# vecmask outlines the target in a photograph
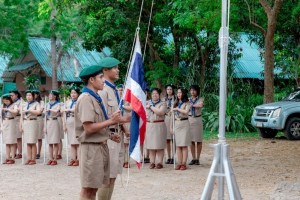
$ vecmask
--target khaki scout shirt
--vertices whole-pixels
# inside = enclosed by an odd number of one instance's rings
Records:
[[[60,117],[60,112],[57,113],[53,112],[51,112],[51,110],[49,115],[47,111],[46,114],[47,118],[55,118]],[[56,103],[54,106],[53,105],[51,109],[56,110],[60,110],[61,108],[61,103],[60,102]],[[50,103],[47,104],[47,109],[50,109]]]
[[[22,109],[23,111],[30,110],[36,110],[40,111],[40,103],[39,103],[35,101],[34,103],[30,104],[29,108],[27,110],[28,102],[23,103],[23,109]],[[23,115],[24,118],[37,118],[37,115],[28,112],[26,116],[25,112]]]
[[[82,93],[79,97],[76,103],[75,108],[75,132],[79,142],[102,142],[109,139],[109,133],[110,133],[107,128],[102,129],[94,133],[86,134],[83,127],[83,123],[87,122],[91,122],[95,123],[102,122],[106,120],[103,112],[101,107],[98,102],[93,96],[88,93]]]
[[[195,108],[195,116],[197,116],[201,115],[202,111],[202,108]],[[203,104],[203,99],[201,98],[199,98],[194,105]],[[190,105],[190,110],[189,115],[192,115],[192,105]]]
[[[186,115],[178,111],[174,111],[176,112],[173,114],[175,114],[175,118],[188,118],[189,115],[188,114]],[[183,103],[180,108],[181,109],[185,109],[183,110],[190,109],[190,105],[189,101],[184,103]],[[180,115],[177,114],[178,112],[179,114]],[[177,107],[178,109],[178,106]]]
[[[147,120],[151,122],[152,121],[163,120],[165,119],[165,115],[161,116],[159,116],[156,114],[150,109],[146,109],[147,116]],[[166,102],[162,101],[161,102],[157,104],[154,106],[152,107],[158,108],[164,112],[164,114],[167,110],[167,106]],[[147,101],[146,104],[147,105],[152,105],[151,101]]]
[[[114,89],[107,85],[104,85],[104,86],[103,90],[98,91],[98,93],[102,99],[106,109],[108,116],[110,116],[119,109],[119,107],[116,94]],[[115,128],[116,126],[117,125],[113,125],[109,127],[111,128]]]
[[[19,98],[19,100],[13,103],[13,104],[17,106],[18,107],[16,108],[21,110],[20,106],[21,108],[21,100]],[[20,115],[20,112],[18,112],[17,115]]]
[[[3,109],[2,117],[5,119],[6,118],[13,118],[18,114],[14,113],[10,112],[11,111],[6,111],[7,112],[5,117],[5,112]],[[10,104],[8,108],[9,109],[13,109],[13,110],[17,109],[17,105],[14,104]],[[4,108],[6,108],[6,105],[4,105]]]

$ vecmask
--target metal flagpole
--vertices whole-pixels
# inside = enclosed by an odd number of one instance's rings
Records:
[[[46,137],[47,123],[47,111],[46,113],[47,107],[47,96],[45,96],[45,101],[44,116],[44,166],[46,163],[46,139],[47,135]]]
[[[175,145],[175,116],[173,111],[174,105],[174,96],[173,94],[172,101],[172,127],[173,133],[172,137],[173,141],[172,142],[173,156],[173,160],[174,170],[176,167],[176,160]]]
[[[224,179],[225,177],[228,189],[229,198],[232,200],[240,200],[242,199],[235,177],[230,161],[229,152],[229,146],[230,145],[226,144],[225,129],[226,97],[226,92],[227,60],[228,45],[229,33],[229,16],[230,0],[222,0],[222,24],[219,33],[220,60],[220,92],[219,121],[219,125],[218,144],[209,145],[214,148],[214,157],[202,195],[200,200],[207,200],[211,199],[214,185],[217,177],[218,177],[218,200],[224,200]]]
[[[65,137],[66,148],[66,152],[67,164],[69,163],[68,160],[68,144],[67,131],[65,131],[66,127],[66,114],[65,110],[66,106],[66,99],[64,95],[63,114],[63,125]]]
[[[22,144],[21,142],[22,148],[22,164],[24,164],[24,133],[23,126],[24,120],[23,105],[24,101],[23,103],[23,98],[21,98],[20,101],[21,101],[20,106],[21,104],[20,108],[21,106],[21,113],[20,120],[19,129],[21,126],[22,134],[21,132],[22,136]]]

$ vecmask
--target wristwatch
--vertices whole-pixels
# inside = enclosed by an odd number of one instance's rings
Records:
[[[112,140],[112,136],[115,134],[112,132],[111,131],[109,139]]]

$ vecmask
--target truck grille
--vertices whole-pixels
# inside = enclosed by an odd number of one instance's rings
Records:
[[[257,116],[265,117],[269,117],[273,110],[267,109],[257,109],[256,114],[257,112]]]

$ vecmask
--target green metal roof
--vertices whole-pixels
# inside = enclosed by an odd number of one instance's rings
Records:
[[[10,72],[17,71],[25,70],[39,63],[36,61],[29,61],[29,62],[18,64],[11,67],[6,70],[6,71]]]
[[[1,79],[0,77],[0,83],[3,83],[3,78],[2,78],[5,68],[6,68],[9,61],[9,59],[5,57],[0,56],[0,75]]]
[[[9,92],[15,88],[16,88],[16,83],[12,82],[4,82],[3,87],[3,94],[9,93]]]

